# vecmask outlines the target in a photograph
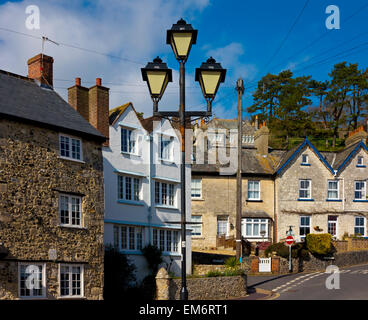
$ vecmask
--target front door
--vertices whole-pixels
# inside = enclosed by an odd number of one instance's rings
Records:
[[[330,234],[334,237],[336,237],[337,233],[337,216],[328,216],[328,233]]]

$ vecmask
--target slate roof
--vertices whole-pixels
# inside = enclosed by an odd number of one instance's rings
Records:
[[[114,123],[121,115],[131,104],[133,103],[129,102],[125,104],[112,109],[109,112],[109,125],[113,125]]]
[[[242,213],[242,217],[247,218],[256,218],[271,219],[272,221],[272,217],[264,211],[260,210],[253,210],[251,211],[243,211]]]
[[[42,126],[50,127],[54,130],[59,130],[89,137],[103,142],[107,139],[53,90],[37,84],[35,80],[0,70],[0,116],[35,123]]]
[[[257,150],[253,148],[242,148],[242,170],[243,174],[266,175],[270,175],[274,174],[276,168],[281,159],[281,158],[285,151],[281,150],[270,150],[268,155],[265,157],[257,153]],[[204,152],[204,164],[196,164],[195,161],[192,165],[192,174],[214,173],[218,173],[221,167],[225,169],[226,165],[221,166],[219,163],[215,164],[208,164],[208,152]],[[195,149],[194,154],[195,156]]]

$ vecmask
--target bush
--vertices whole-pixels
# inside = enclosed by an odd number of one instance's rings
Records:
[[[218,277],[223,275],[224,274],[220,271],[209,271],[208,273],[207,271],[206,277]]]
[[[136,280],[134,273],[136,269],[135,265],[130,262],[126,255],[123,254],[111,246],[107,246],[105,249],[104,264],[105,271],[104,272],[104,286],[103,295],[105,300],[120,299],[127,295],[127,292],[130,287]]]
[[[146,259],[147,263],[152,275],[156,275],[159,265],[163,262],[162,255],[162,251],[158,248],[156,246],[150,245],[146,245],[142,250],[143,255]]]
[[[240,261],[234,256],[235,257],[231,257],[225,260],[225,266],[228,268],[234,269],[238,267],[239,265],[240,267]]]
[[[332,245],[332,236],[329,234],[308,234],[306,237],[306,244],[308,249],[312,254],[319,255],[326,255],[330,253],[331,253],[332,248],[331,243]]]

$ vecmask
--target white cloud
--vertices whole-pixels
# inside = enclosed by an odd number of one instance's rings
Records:
[[[60,43],[60,47],[47,42],[44,53],[54,57],[54,79],[66,79],[74,81],[75,77],[82,77],[82,85],[89,86],[94,85],[85,81],[93,81],[97,77],[101,77],[103,86],[105,81],[124,84],[116,86],[106,84],[110,89],[110,104],[111,108],[129,101],[133,102],[137,110],[142,111],[148,116],[152,111],[152,104],[145,84],[141,79],[140,69],[158,53],[162,55],[168,54],[171,49],[165,43],[165,31],[182,16],[189,16],[193,18],[210,4],[209,0],[171,1],[159,0],[93,1],[87,2],[78,1],[68,2],[67,6],[64,1],[59,0],[49,1],[26,0],[22,2],[12,3],[8,2],[0,6],[0,27],[11,29],[37,36],[45,36]],[[8,33],[0,30],[0,68],[14,73],[27,74],[26,60],[41,52],[41,41],[12,33]],[[25,26],[26,15],[25,10],[28,5],[38,5],[41,15],[40,30],[28,30]],[[170,84],[160,105],[165,108],[178,105],[178,92],[172,87],[177,86],[177,73],[173,73],[175,84]],[[68,44],[101,52],[125,58],[142,63],[142,65],[87,52],[62,45]],[[54,80],[54,87],[67,100],[66,90],[62,89],[70,86],[74,83]],[[188,96],[188,104],[194,104],[202,97],[197,94]]]

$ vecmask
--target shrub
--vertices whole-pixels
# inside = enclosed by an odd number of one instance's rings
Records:
[[[126,255],[123,254],[111,246],[107,246],[105,249],[104,264],[105,271],[104,272],[104,286],[103,295],[105,300],[116,299],[120,299],[127,295],[127,292],[131,285],[136,279],[134,273],[136,269],[135,265],[130,262]]]
[[[225,266],[228,268],[234,269],[238,267],[239,265],[240,267],[240,261],[234,256],[235,257],[231,257],[225,260]]]
[[[330,253],[332,248],[331,244],[332,238],[333,237],[329,234],[308,234],[306,237],[306,244],[308,249],[312,254],[319,255],[326,255]]]
[[[220,271],[209,271],[208,273],[207,271],[206,277],[218,277],[223,275],[224,274]]]
[[[163,262],[162,255],[162,251],[158,248],[156,246],[150,245],[146,245],[142,250],[143,255],[145,258],[152,275],[154,275],[157,273],[159,265]]]

